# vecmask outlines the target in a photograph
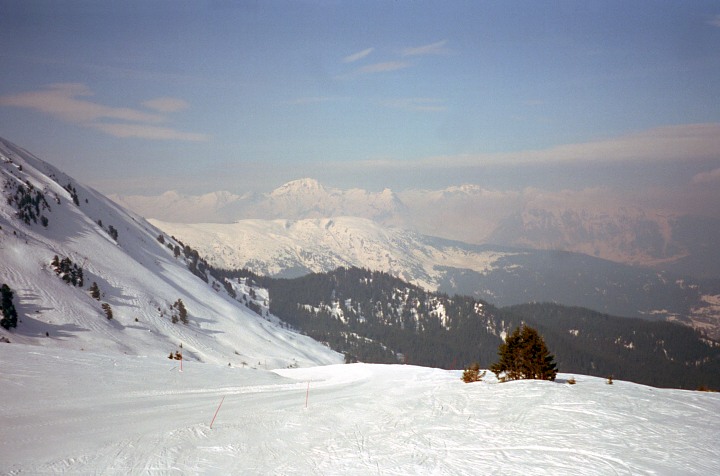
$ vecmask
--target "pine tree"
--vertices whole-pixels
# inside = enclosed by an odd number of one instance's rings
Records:
[[[556,380],[557,370],[553,355],[549,353],[544,341],[538,332],[534,328],[524,325],[515,329],[513,333],[505,338],[505,342],[500,345],[498,351],[500,361],[490,366],[490,370],[501,380],[531,379],[550,380]],[[505,374],[503,378],[499,377],[501,373]]]
[[[103,303],[102,306],[101,306],[104,311],[107,318],[109,320],[113,319],[113,315],[111,307],[108,303]]]
[[[100,291],[98,286],[96,282],[93,282],[90,288],[89,287],[90,294],[94,299],[99,300],[100,298]]]
[[[13,304],[13,292],[7,284],[3,284],[0,288],[2,313],[2,319],[0,319],[0,325],[7,330],[17,327],[17,312]]]
[[[175,304],[175,306],[178,310],[179,314],[179,318],[184,324],[188,324],[187,310],[186,309],[181,299],[178,299]]]

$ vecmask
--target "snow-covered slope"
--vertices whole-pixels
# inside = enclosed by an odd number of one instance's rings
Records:
[[[14,330],[0,329],[0,334],[11,342],[97,351],[110,351],[165,359],[181,345],[185,359],[208,361],[234,365],[266,365],[273,368],[300,365],[337,363],[340,355],[305,337],[280,328],[272,316],[260,317],[227,293],[224,283],[205,282],[189,271],[186,258],[173,252],[178,243],[168,238],[158,239],[162,233],[143,219],[121,208],[93,190],[83,186],[53,167],[7,141],[0,140],[0,183],[3,191],[0,206],[0,281],[11,287],[20,322]],[[84,284],[75,286],[61,278],[67,274],[57,273],[52,263],[55,256],[70,263],[72,270],[82,269]],[[171,322],[179,299],[187,310],[188,324]],[[233,283],[232,287],[240,298],[250,292],[246,283]],[[90,296],[89,287],[96,282],[101,294],[97,301]],[[113,318],[107,319],[103,304],[109,305]]]
[[[575,375],[576,385],[567,384],[570,375],[561,374],[557,381],[520,381],[498,384],[490,373],[482,383],[464,384],[459,372],[417,367],[357,364],[281,370],[274,372],[189,362],[181,373],[172,361],[151,358],[114,356],[61,349],[0,345],[0,386],[3,402],[0,408],[0,474],[306,474],[599,475],[716,475],[720,462],[720,394],[660,389],[615,380],[611,386],[604,379]]]
[[[237,269],[246,267],[259,274],[272,275],[289,275],[310,272],[326,272],[341,266],[363,267],[389,273],[430,290],[436,290],[445,273],[438,266],[461,268],[483,273],[492,268],[498,259],[511,253],[490,250],[485,252],[479,248],[431,238],[400,228],[383,226],[368,219],[353,217],[336,217],[331,219],[279,220],[244,220],[231,224],[180,224],[149,220],[167,233],[191,244],[212,263],[220,267]]]

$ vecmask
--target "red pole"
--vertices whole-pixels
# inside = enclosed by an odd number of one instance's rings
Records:
[[[306,398],[305,407],[307,410],[308,406],[309,390],[310,382],[308,381],[306,393]]]
[[[224,396],[223,396],[219,405],[217,409],[210,424],[210,429],[212,429],[212,426],[218,413],[221,406],[224,400]]]

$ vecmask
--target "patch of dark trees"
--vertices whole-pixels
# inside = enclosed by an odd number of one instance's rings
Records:
[[[213,275],[229,279],[244,277],[269,290],[271,312],[298,330],[344,354],[347,362],[360,361],[374,363],[402,363],[443,368],[460,369],[474,361],[487,368],[498,359],[497,351],[504,337],[523,324],[537,328],[555,357],[559,372],[608,377],[655,386],[694,389],[701,387],[720,389],[720,343],[708,339],[693,329],[680,324],[612,316],[577,307],[569,307],[551,303],[534,303],[503,308],[470,297],[429,292],[385,273],[356,268],[340,268],[328,273],[316,273],[293,279],[278,279],[259,276],[247,270],[229,271],[212,270]]]

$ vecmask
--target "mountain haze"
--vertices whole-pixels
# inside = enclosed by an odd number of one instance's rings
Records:
[[[637,201],[630,204],[606,191],[588,190],[550,192],[533,189],[503,191],[486,189],[478,185],[468,184],[437,190],[413,190],[372,192],[360,189],[343,190],[324,186],[314,179],[305,178],[289,182],[268,193],[237,195],[226,192],[216,192],[198,196],[169,192],[157,197],[137,196],[111,196],[114,200],[146,217],[173,223],[230,223],[246,219],[276,219],[299,220],[350,216],[367,219],[385,226],[396,226],[427,235],[474,244],[493,244],[512,247],[575,252],[624,264],[647,267],[700,279],[720,279],[720,249],[714,245],[720,238],[720,219],[700,208],[693,214],[668,207],[643,206]]]

